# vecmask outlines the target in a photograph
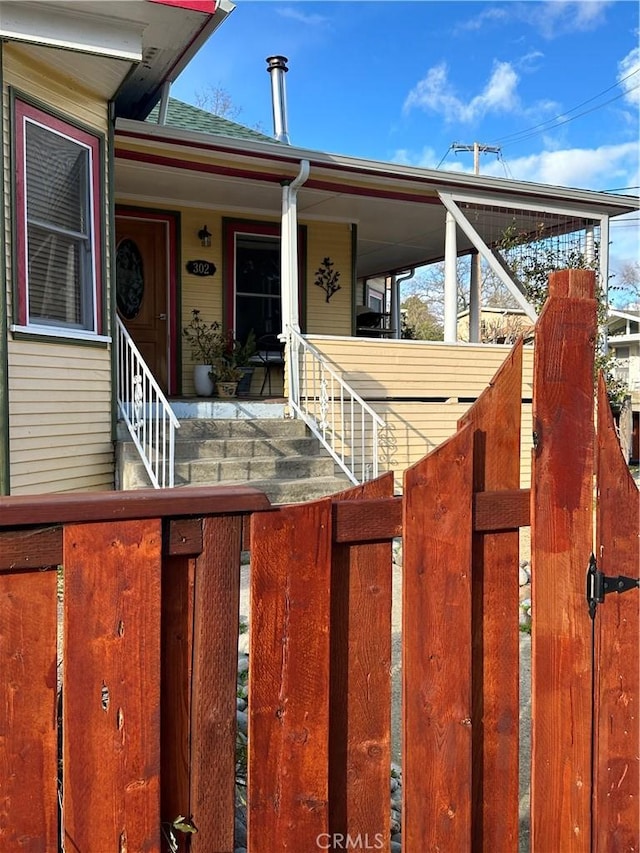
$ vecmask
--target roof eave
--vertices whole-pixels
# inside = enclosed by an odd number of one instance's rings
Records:
[[[179,48],[168,66],[158,67],[147,61],[135,67],[123,83],[116,96],[116,113],[132,120],[143,120],[149,113],[160,99],[162,87],[167,82],[173,82],[189,63],[200,49],[236,7],[228,0],[216,0],[214,12],[202,12],[202,22],[188,42]],[[192,3],[188,10],[194,13],[199,11]]]
[[[231,151],[236,154],[276,160],[296,167],[301,160],[306,159],[313,166],[366,176],[429,183],[435,191],[478,191],[488,195],[494,194],[527,197],[541,197],[587,207],[602,215],[618,216],[640,209],[640,202],[633,197],[609,193],[469,174],[446,172],[330,153],[271,142],[252,141],[184,130],[169,126],[157,125],[119,118],[116,124],[116,131],[141,140],[151,139],[181,146],[195,145],[201,150],[205,147],[212,151]]]

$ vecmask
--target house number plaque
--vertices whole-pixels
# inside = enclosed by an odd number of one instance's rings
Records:
[[[210,276],[214,275],[216,271],[216,267],[213,262],[204,260],[189,260],[186,264],[186,268],[189,273],[196,276]]]

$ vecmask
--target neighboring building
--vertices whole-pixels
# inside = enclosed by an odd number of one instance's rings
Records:
[[[640,460],[640,308],[627,308],[622,310],[610,309],[608,320],[608,346],[615,358],[614,369],[614,376],[625,384],[629,390],[631,411],[629,424],[625,430],[630,434],[627,438],[630,458],[634,461]]]
[[[616,360],[615,371],[616,377],[626,383],[631,393],[638,396],[638,402],[640,406],[640,310],[629,308],[624,310],[610,309],[607,326],[608,330],[608,345]]]
[[[511,308],[483,307],[480,311],[480,342],[484,343],[507,344],[514,344],[520,336],[527,335],[533,331],[534,324],[522,309]],[[470,338],[470,311],[467,309],[458,313],[458,340],[468,342]]]
[[[115,341],[133,340],[162,392],[187,397],[194,393],[190,352],[183,344],[182,329],[194,308],[243,339],[247,333],[278,334],[314,359],[316,351],[381,414],[394,438],[382,463],[398,470],[448,434],[460,413],[477,397],[504,356],[504,347],[457,344],[455,258],[478,251],[530,320],[535,317],[498,246],[502,235],[514,228],[535,248],[557,240],[594,258],[599,243],[600,276],[606,281],[609,218],[638,208],[629,197],[409,167],[301,149],[270,137],[168,98],[167,86],[234,7],[225,0],[128,0],[116,3],[73,2],[22,3],[0,0],[0,34],[2,38],[4,254],[2,271],[6,300],[0,301],[0,494],[113,488],[117,389],[132,370],[133,390],[123,405],[138,425],[160,404],[147,399],[141,361],[119,363]],[[416,267],[445,257],[445,344],[392,340],[399,332],[398,280]],[[288,373],[287,394],[292,411],[300,415],[302,371]],[[386,316],[365,341],[360,320],[366,311]],[[325,423],[331,402],[323,396],[320,418]],[[478,317],[471,323],[471,338],[479,340]]]

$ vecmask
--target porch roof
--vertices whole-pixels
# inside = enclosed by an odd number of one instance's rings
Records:
[[[265,134],[241,124],[220,116],[201,108],[186,103],[174,98],[168,98],[165,125],[197,132],[248,140],[280,143]],[[158,124],[159,105],[155,105],[145,122]]]
[[[167,126],[119,119],[116,125],[116,191],[123,200],[148,202],[157,198],[155,187],[163,186],[163,201],[212,209],[219,208],[250,216],[280,217],[282,196],[281,185],[296,176],[302,159],[310,162],[310,176],[298,193],[298,212],[300,219],[344,221],[357,225],[357,276],[367,277],[399,271],[442,259],[445,241],[445,212],[438,193],[452,193],[472,204],[492,205],[497,228],[513,224],[513,210],[505,214],[501,209],[531,204],[555,217],[554,228],[564,216],[567,224],[578,218],[587,220],[624,214],[639,209],[638,201],[629,196],[413,167],[316,151],[269,141],[242,139]],[[470,252],[473,247],[465,235],[459,234],[458,253]]]

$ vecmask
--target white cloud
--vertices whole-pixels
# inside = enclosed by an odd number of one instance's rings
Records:
[[[308,14],[291,7],[284,7],[276,9],[276,12],[279,16],[291,19],[308,26],[325,26],[328,22],[328,18],[322,16],[318,14]]]
[[[624,100],[630,104],[640,107],[640,47],[636,47],[629,52],[618,64],[618,81],[625,92]]]
[[[494,6],[484,10],[474,17],[467,19],[455,27],[455,32],[466,31],[476,31],[484,27],[488,23],[500,22],[504,20],[508,17],[508,11],[503,7]]]
[[[535,70],[536,64],[536,60],[540,59],[544,57],[544,53],[538,50],[533,50],[518,59],[517,66],[523,70],[528,71]]]
[[[448,79],[448,69],[446,63],[442,62],[428,71],[426,76],[412,89],[405,100],[404,107],[405,111],[418,107],[442,114],[446,121],[472,122],[489,113],[499,113],[519,109],[519,99],[516,91],[519,77],[509,62],[496,62],[490,78],[482,92],[465,102],[455,94],[455,89]]]
[[[425,146],[420,153],[415,154],[406,149],[397,149],[391,157],[391,162],[402,165],[413,166],[418,166],[432,169],[436,167],[440,159],[433,148]]]
[[[576,148],[542,152],[507,161],[509,172],[516,180],[537,182],[557,186],[575,187],[602,190],[609,187],[628,186],[634,183],[634,176],[637,170],[638,150],[637,141],[611,145],[604,145],[594,149]],[[501,164],[489,164],[482,172],[486,174],[503,175]]]
[[[542,3],[526,3],[518,5],[519,11],[529,23],[538,29],[544,37],[550,39],[573,32],[585,31],[594,29],[604,21],[606,8],[612,4],[613,0],[546,0]]]
[[[637,141],[618,144],[606,145],[595,148],[567,148],[555,150],[547,150],[513,159],[506,159],[505,163],[489,157],[483,158],[481,164],[481,174],[505,178],[505,164],[510,177],[516,180],[540,183],[551,185],[606,191],[617,188],[636,185],[640,182]],[[433,148],[425,147],[419,152],[413,152],[408,149],[398,149],[392,159],[395,163],[431,168],[438,164]],[[471,160],[457,161],[448,156],[442,170],[472,172]]]

